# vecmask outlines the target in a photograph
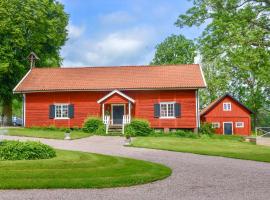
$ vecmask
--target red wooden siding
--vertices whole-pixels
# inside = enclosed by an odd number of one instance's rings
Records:
[[[223,134],[223,123],[226,122],[233,122],[233,134],[238,135],[250,135],[251,133],[251,121],[250,112],[247,110],[237,102],[231,98],[230,97],[226,97],[221,101],[211,110],[203,116],[201,117],[201,121],[210,123],[215,122],[219,122],[221,127],[216,129],[216,133],[221,134]],[[226,102],[230,102],[231,104],[231,111],[223,111],[223,103],[225,103]],[[236,122],[244,122],[244,128],[236,128]]]
[[[108,94],[110,92],[57,92],[53,93],[32,93],[26,94],[26,127],[37,126],[47,126],[54,125],[58,127],[68,127],[79,126],[80,128],[87,116],[101,116],[101,105],[97,103],[98,100]],[[140,118],[144,118],[148,120],[153,128],[188,128],[192,129],[196,128],[196,103],[195,90],[178,90],[174,91],[122,91],[127,95],[136,100],[131,109],[132,117]],[[180,118],[170,119],[164,119],[154,118],[154,104],[162,102],[173,102],[180,103],[182,112]],[[49,119],[49,105],[54,104],[55,103],[67,103],[74,104],[74,119]],[[118,95],[114,95],[105,101],[105,110],[110,108],[110,103],[127,103],[126,99]]]

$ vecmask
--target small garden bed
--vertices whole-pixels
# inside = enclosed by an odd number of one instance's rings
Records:
[[[50,159],[40,160],[1,161],[0,162],[0,189],[26,189],[49,188],[100,188],[113,187],[128,186],[147,183],[166,178],[171,174],[171,170],[167,167],[162,165],[144,161],[125,158],[101,155],[97,154],[70,151],[56,150],[56,157]]]

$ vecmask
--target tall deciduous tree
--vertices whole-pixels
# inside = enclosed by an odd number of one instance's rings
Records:
[[[0,3],[0,102],[2,102],[2,113],[7,116],[10,123],[12,112],[12,100],[14,97],[12,90],[25,73],[29,70],[29,64],[26,59],[29,53],[33,51],[40,57],[40,61],[36,63],[36,66],[48,67],[55,66],[59,66],[61,62],[60,49],[64,44],[67,39],[67,32],[68,16],[65,12],[62,4],[55,0],[1,0]]]
[[[206,76],[208,83],[212,85],[217,90],[233,93],[237,98],[244,102],[256,113],[263,109],[265,109],[270,102],[270,50],[270,0],[193,0],[194,6],[189,9],[184,15],[180,15],[176,23],[178,27],[189,26],[199,26],[206,22],[207,26],[198,40],[201,55],[202,53],[202,63],[206,74],[209,69],[209,63],[213,63],[212,68],[219,76]],[[214,84],[217,78],[221,78],[223,82],[223,87]],[[255,126],[258,118],[255,113]]]
[[[194,57],[196,56],[195,49],[196,51],[195,46],[192,40],[190,40],[186,39],[183,35],[172,35],[168,37],[167,37],[164,41],[156,46],[156,50],[154,58],[151,64],[161,65],[164,64],[189,64],[194,63]]]

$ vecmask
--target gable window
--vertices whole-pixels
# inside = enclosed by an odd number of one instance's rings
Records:
[[[244,128],[244,122],[236,122],[236,128]]]
[[[213,122],[212,124],[212,128],[220,128],[220,123],[218,122]]]
[[[68,104],[59,104],[55,105],[55,118],[58,119],[68,118]]]
[[[223,111],[231,111],[231,103],[229,102],[225,102],[227,103],[223,103]]]
[[[175,111],[174,107],[175,103],[173,102],[169,102],[165,103],[160,103],[160,117],[163,118],[174,118],[175,116]]]

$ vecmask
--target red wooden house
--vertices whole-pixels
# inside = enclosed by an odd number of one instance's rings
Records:
[[[201,111],[200,116],[202,122],[207,122],[212,124],[212,127],[216,129],[216,133],[220,134],[233,135],[251,135],[251,117],[252,111],[245,106],[240,102],[230,95],[226,93],[225,95],[217,99]]]
[[[28,127],[35,126],[47,126],[54,125],[58,127],[72,127],[76,126],[81,127],[85,119],[90,116],[110,117],[110,124],[122,124],[124,116],[148,119],[153,128],[162,129],[197,129],[200,123],[198,107],[199,103],[198,98],[198,89],[207,87],[206,86],[200,65],[192,65],[143,66],[99,67],[69,68],[34,68],[30,70],[14,89],[14,93],[22,93],[24,98],[23,104],[24,109],[23,116],[24,126]]]

